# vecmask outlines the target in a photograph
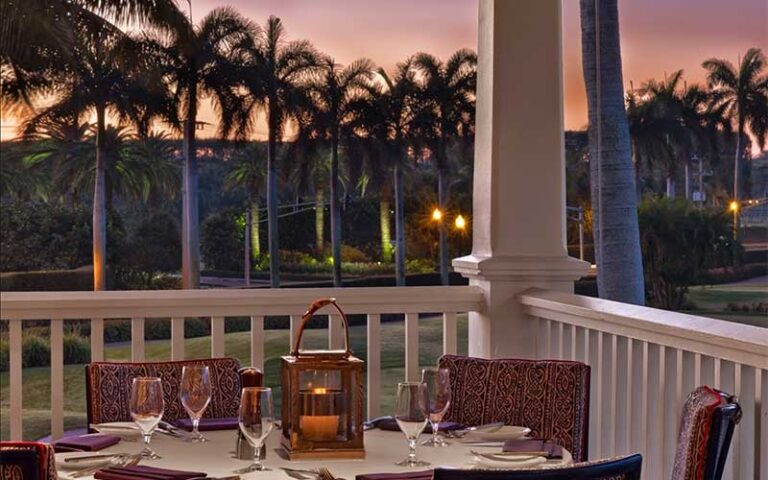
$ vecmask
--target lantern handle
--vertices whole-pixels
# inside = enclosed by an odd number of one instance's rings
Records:
[[[336,302],[336,298],[321,298],[313,301],[306,312],[302,316],[302,321],[299,327],[295,343],[291,355],[295,357],[299,357],[299,350],[303,333],[305,328],[315,313],[322,308],[328,305],[333,305],[340,315],[342,319],[344,327],[344,335],[345,341],[344,358],[351,356],[349,337],[349,323],[346,315]],[[329,329],[331,320],[329,315]]]

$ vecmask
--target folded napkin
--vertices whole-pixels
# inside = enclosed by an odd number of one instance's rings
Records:
[[[102,434],[85,434],[65,437],[53,443],[54,448],[58,451],[97,451],[116,444],[120,441],[120,437],[112,435]]]
[[[188,480],[194,478],[204,477],[208,474],[201,472],[194,472],[166,469],[139,465],[134,466],[108,468],[97,471],[94,475],[94,478],[104,480]]]
[[[424,471],[389,473],[369,474],[363,474],[355,476],[355,480],[431,480],[433,476],[433,470],[426,470]]]
[[[239,429],[239,421],[237,417],[226,417],[222,418],[205,418],[201,419],[198,427],[199,431],[226,430],[235,429]],[[192,431],[192,421],[189,419],[180,419],[175,422],[176,426],[187,431]]]
[[[391,416],[383,416],[370,420],[364,423],[370,428],[378,428],[382,430],[399,431],[400,429],[395,418]],[[440,422],[438,425],[438,431],[450,431],[463,429],[464,425],[454,422]],[[428,423],[423,432],[431,435],[432,431],[431,424]]]
[[[552,441],[546,441],[538,439],[530,439],[524,438],[505,441],[502,451],[505,452],[518,452],[522,453],[529,452],[546,452],[546,458],[553,459],[559,459],[563,458],[563,450],[561,446]]]

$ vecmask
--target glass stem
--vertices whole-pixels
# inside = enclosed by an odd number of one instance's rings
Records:
[[[411,463],[415,463],[416,461],[416,450],[417,438],[413,438],[415,439],[409,439],[409,455],[408,455],[410,464]]]
[[[257,444],[259,445],[254,445],[254,450],[253,465],[256,470],[261,470],[262,466],[260,455],[261,449],[261,445],[263,444]]]
[[[192,433],[193,437],[199,437],[200,435],[198,428],[199,427],[200,419],[198,418],[193,418],[192,421],[193,429]]]
[[[144,442],[144,450],[146,451],[150,451],[151,449],[150,450],[151,433],[145,433],[143,434]]]
[[[438,445],[439,441],[438,435],[439,423],[440,422],[431,422],[432,428],[432,433],[433,445]]]

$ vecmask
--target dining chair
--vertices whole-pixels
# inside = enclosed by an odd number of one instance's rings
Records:
[[[440,367],[449,369],[452,398],[445,420],[470,425],[479,425],[496,422],[530,428],[532,437],[555,441],[570,452],[575,461],[587,461],[588,445],[590,366],[580,362],[552,360],[499,359],[492,360],[452,355],[443,355],[438,362]]]
[[[39,442],[0,442],[0,480],[57,480],[54,451],[51,445]]]
[[[690,393],[683,408],[675,458],[671,480],[721,480],[728,452],[735,427],[741,418],[741,408],[734,396],[707,386],[700,386]]]
[[[566,467],[541,469],[533,468],[509,470],[465,470],[445,468],[436,468],[432,480],[640,480],[642,457],[639,453],[632,455],[577,463]]]
[[[182,371],[184,366],[201,364],[209,367],[212,390],[211,401],[204,414],[205,418],[238,417],[240,390],[239,360],[232,358],[212,358],[207,359],[176,361],[131,363],[121,362],[95,362],[86,366],[87,417],[89,425],[101,423],[131,420],[129,405],[132,379],[143,375],[157,377],[162,379],[165,404],[163,420],[173,422],[187,417],[179,396]]]

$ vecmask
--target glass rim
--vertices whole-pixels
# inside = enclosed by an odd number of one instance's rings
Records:
[[[249,387],[242,387],[242,392],[249,391],[269,392],[273,391],[271,387],[266,387],[253,386]]]
[[[410,381],[406,382],[398,382],[398,387],[413,386],[423,385],[426,386],[426,382],[416,381]]]
[[[188,364],[190,365],[186,365],[182,366],[182,370],[189,369],[187,368],[194,369],[208,369],[209,371],[209,365],[201,364]]]
[[[448,371],[450,372],[449,368],[445,367],[433,366],[429,366],[431,367],[426,367],[422,368],[422,372],[427,371]]]
[[[162,382],[162,380],[160,377],[152,376],[137,376],[132,379],[133,382],[139,381],[142,382],[151,382],[158,381]]]

